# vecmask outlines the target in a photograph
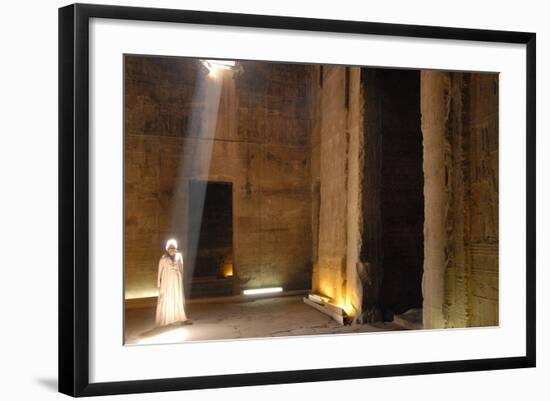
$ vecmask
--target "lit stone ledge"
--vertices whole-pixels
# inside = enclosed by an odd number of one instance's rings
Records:
[[[319,304],[311,300],[307,297],[303,297],[303,302],[309,305],[332,318],[340,324],[344,325],[347,320],[347,315],[343,309],[331,303],[327,303]]]

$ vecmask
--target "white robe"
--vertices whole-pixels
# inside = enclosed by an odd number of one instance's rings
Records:
[[[159,293],[156,311],[156,322],[157,326],[167,325],[173,323],[187,320],[184,308],[185,306],[183,274],[183,258],[181,253],[177,252],[173,262],[169,255],[163,255],[160,259],[158,269],[157,287],[159,288]]]

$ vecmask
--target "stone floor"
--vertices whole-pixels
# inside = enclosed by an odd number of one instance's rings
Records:
[[[185,308],[191,324],[154,327],[155,306],[127,309],[126,314],[126,326],[125,341],[126,345],[165,343],[176,343],[184,341],[196,341],[230,339],[282,336],[329,334],[403,330],[402,326],[392,323],[341,325],[329,317],[304,303],[301,296],[287,296],[281,297],[266,298],[243,302],[221,303],[206,302],[188,303]]]

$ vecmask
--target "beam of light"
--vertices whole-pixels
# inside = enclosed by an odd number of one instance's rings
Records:
[[[245,295],[256,295],[261,294],[276,293],[281,292],[283,291],[282,287],[271,287],[269,288],[248,289],[247,289],[243,291],[244,296]]]
[[[188,331],[184,328],[174,328],[174,329],[158,334],[145,337],[139,340],[136,344],[157,344],[178,343],[182,342],[186,340],[188,336]]]
[[[204,205],[205,193],[211,165],[212,153],[219,113],[218,114],[223,80],[211,80],[197,68],[193,97],[190,101],[191,107],[191,113],[181,153],[179,157],[179,166],[177,176],[175,180],[172,205],[172,211],[170,215],[170,237],[175,233],[181,233],[179,251],[183,253],[184,265],[185,298],[189,297],[191,284],[194,273]]]

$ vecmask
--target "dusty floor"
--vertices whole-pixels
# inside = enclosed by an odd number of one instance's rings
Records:
[[[282,297],[267,298],[244,302],[226,303],[188,303],[185,308],[191,324],[181,325],[171,325],[163,327],[154,327],[155,306],[150,307],[131,309],[126,310],[126,344],[146,344],[243,338],[344,333],[401,330],[405,328],[393,323],[382,323],[371,325],[341,325],[326,315],[305,304],[302,300],[302,296],[286,296]]]

